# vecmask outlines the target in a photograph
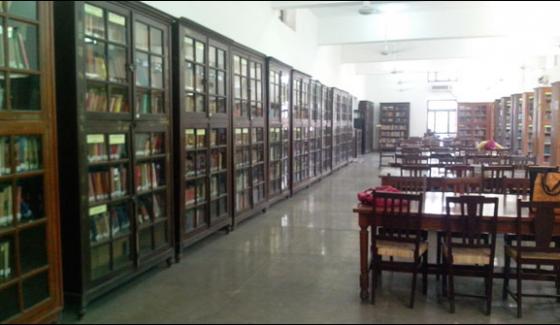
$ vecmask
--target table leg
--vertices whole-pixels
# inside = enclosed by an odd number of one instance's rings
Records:
[[[360,284],[361,291],[360,295],[362,300],[365,301],[369,299],[369,260],[368,256],[369,242],[369,234],[368,227],[364,225],[360,225],[360,263],[361,267]]]

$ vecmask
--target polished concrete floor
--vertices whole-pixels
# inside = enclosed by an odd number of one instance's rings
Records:
[[[483,315],[483,301],[458,298],[456,314],[449,314],[446,303],[436,296],[437,282],[431,277],[428,296],[417,295],[417,303],[414,311],[405,306],[409,293],[410,275],[385,273],[382,287],[378,291],[378,303],[374,306],[362,303],[359,298],[359,265],[357,220],[351,211],[356,202],[356,192],[377,184],[380,172],[375,154],[359,159],[346,168],[290,199],[274,206],[265,213],[246,222],[229,235],[219,233],[186,252],[181,263],[152,271],[124,287],[92,304],[82,322],[87,323],[509,323],[517,323],[513,301],[505,303],[500,298],[501,281],[495,281],[495,296],[492,317]],[[526,299],[523,323],[560,323],[560,304],[544,299]],[[471,279],[458,279],[458,290],[482,294],[482,282]],[[527,288],[543,292],[551,289],[553,284],[529,282]],[[74,314],[68,310],[63,317],[63,322],[70,323],[76,321]]]

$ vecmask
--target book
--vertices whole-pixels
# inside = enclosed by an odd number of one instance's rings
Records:
[[[3,227],[11,225],[13,221],[13,195],[12,186],[0,187],[0,227]]]
[[[0,241],[0,281],[2,281],[6,280],[10,278],[12,273],[11,266],[11,245],[10,241]]]

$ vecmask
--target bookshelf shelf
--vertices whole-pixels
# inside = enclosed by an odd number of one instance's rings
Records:
[[[311,85],[312,83],[311,76],[292,69],[292,78],[291,82],[292,94],[292,146],[293,150],[292,159],[292,194],[306,187],[311,178],[310,169],[310,149],[311,145],[310,141],[311,121]]]
[[[175,253],[171,204],[172,186],[172,143],[170,119],[171,107],[171,18],[160,13],[141,3],[100,2],[55,2],[55,27],[57,31],[57,60],[57,83],[66,86],[59,89],[58,122],[66,127],[59,130],[59,151],[62,163],[60,173],[65,180],[60,188],[68,203],[62,208],[63,247],[65,275],[64,284],[67,301],[78,306],[82,314],[90,302],[150,268],[162,262],[171,263]]]
[[[333,159],[332,163],[334,171],[346,165],[349,161],[353,154],[353,141],[354,133],[352,115],[352,97],[346,92],[336,88],[331,90],[333,110]]]
[[[174,113],[175,137],[180,140],[176,142],[175,153],[179,158],[175,160],[175,168],[183,177],[176,178],[176,235],[178,239],[177,247],[179,256],[182,250],[217,231],[232,226],[232,191],[230,187],[232,183],[232,154],[229,149],[232,142],[230,121],[231,107],[231,90],[229,83],[232,67],[230,63],[230,40],[195,23],[186,19],[181,19],[176,25],[174,35],[176,67],[175,103],[177,108]]]
[[[0,323],[43,323],[56,321],[62,309],[62,293],[59,209],[58,176],[56,150],[56,121],[54,93],[53,22],[52,2],[27,1],[23,2],[3,1],[0,5],[0,16],[3,28],[11,33],[0,33],[0,41],[4,46],[0,54],[0,70],[3,76],[0,88],[0,307]]]
[[[551,123],[552,127],[551,148],[551,163],[554,167],[560,165],[560,101],[560,82],[556,82],[551,85],[551,102],[552,118]]]
[[[410,103],[380,103],[380,114],[379,147],[380,151],[395,151],[401,141],[407,139],[409,135]],[[391,138],[387,136],[391,134]]]

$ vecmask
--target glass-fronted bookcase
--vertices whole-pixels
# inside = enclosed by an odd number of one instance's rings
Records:
[[[172,143],[170,119],[171,107],[171,18],[138,2],[56,2],[55,7],[56,53],[58,94],[58,124],[64,126],[59,129],[59,145],[61,193],[65,203],[62,207],[64,289],[68,302],[78,304],[82,313],[90,301],[115,288],[142,272],[163,262],[171,263],[174,256],[174,242],[171,197],[173,190],[171,179]]]
[[[322,98],[324,107],[323,111],[323,115],[322,142],[323,140],[322,149],[323,152],[322,157],[323,162],[322,165],[322,171],[324,175],[332,173],[333,161],[333,112],[332,89],[326,86],[322,86]]]
[[[175,35],[176,62],[175,77],[177,83],[175,94],[177,108],[174,113],[176,148],[176,160],[175,167],[178,172],[176,183],[177,234],[179,251],[217,231],[230,228],[232,223],[231,196],[231,167],[230,100],[229,73],[232,67],[229,61],[230,49],[230,41],[224,37],[186,19],[181,19],[176,26]]]
[[[346,92],[336,88],[332,88],[333,116],[333,129],[334,133],[333,138],[333,171],[347,164],[352,154],[353,129],[352,122],[352,97]]]
[[[290,85],[291,75],[291,67],[273,58],[269,57],[267,60],[267,65],[268,85],[267,89],[268,107],[267,126],[268,132],[268,176],[267,180],[268,184],[268,199],[271,204],[279,199],[286,198],[290,193],[290,179],[291,175],[290,170],[291,145],[290,138],[291,131],[290,120],[290,112],[291,89]]]
[[[309,185],[308,181],[310,177],[310,137],[309,133],[311,125],[310,123],[311,111],[311,76],[296,70],[292,70],[292,146],[293,150],[292,159],[292,194],[297,192]]]
[[[310,178],[315,179],[320,178],[322,174],[322,129],[323,125],[322,121],[323,113],[323,105],[324,101],[322,99],[323,91],[322,93],[323,86],[319,81],[313,80],[311,84],[311,117],[309,133],[310,151]]]
[[[232,90],[232,116],[233,164],[234,220],[235,225],[267,208],[267,190],[266,178],[267,170],[265,145],[268,137],[266,130],[265,115],[266,96],[265,85],[266,79],[265,72],[266,56],[238,44],[234,44],[231,48],[230,62],[232,67],[230,71]]]
[[[45,323],[57,321],[62,308],[62,292],[58,185],[56,147],[56,124],[53,64],[53,32],[52,1],[0,1],[0,223],[0,323]]]

